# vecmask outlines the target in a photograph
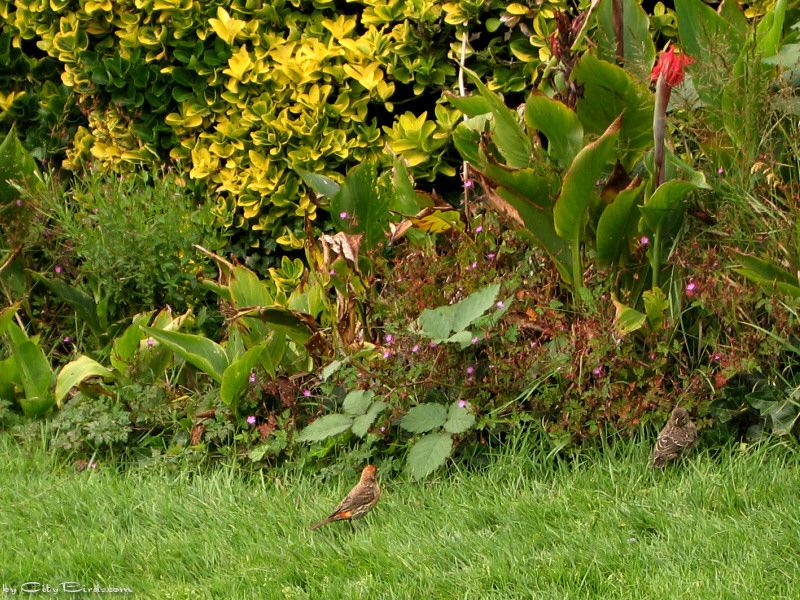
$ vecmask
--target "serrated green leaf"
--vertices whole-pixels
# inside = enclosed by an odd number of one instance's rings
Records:
[[[410,409],[400,422],[400,426],[407,431],[414,433],[423,433],[442,426],[446,420],[447,416],[447,409],[442,405],[435,403],[424,403]]]
[[[365,415],[370,405],[375,394],[371,391],[367,390],[355,390],[348,393],[343,402],[343,410],[350,415]]]
[[[300,434],[297,439],[302,442],[313,442],[320,441],[339,434],[345,431],[351,427],[353,423],[353,419],[341,414],[330,414],[319,418],[306,427]]]
[[[368,411],[364,414],[355,418],[353,424],[352,429],[353,433],[359,437],[364,437],[368,432],[370,427],[374,422],[377,417],[387,406],[387,404],[383,402],[373,402],[370,406]]]
[[[451,454],[453,446],[452,437],[448,434],[434,433],[423,437],[409,450],[406,469],[410,476],[416,479],[423,478],[443,465]]]
[[[436,341],[445,341],[453,334],[460,334],[495,304],[499,289],[499,284],[493,284],[471,294],[459,302],[454,304],[433,309],[426,309],[420,316],[417,322],[423,335]]]
[[[459,401],[451,403],[448,413],[448,418],[444,425],[445,431],[452,434],[458,434],[463,433],[472,428],[475,422],[475,415],[466,408],[459,406]]]
[[[647,321],[651,330],[656,332],[660,330],[664,321],[666,312],[669,308],[669,301],[666,295],[660,287],[655,287],[646,291],[642,295],[645,307],[645,311],[647,316]]]

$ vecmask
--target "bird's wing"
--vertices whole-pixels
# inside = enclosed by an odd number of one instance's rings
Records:
[[[358,485],[353,488],[337,507],[333,514],[343,513],[350,511],[370,501],[374,495],[373,487],[365,486],[360,486]]]
[[[667,455],[680,453],[686,448],[691,446],[693,442],[692,436],[688,435],[684,432],[672,430],[659,436],[653,456]]]

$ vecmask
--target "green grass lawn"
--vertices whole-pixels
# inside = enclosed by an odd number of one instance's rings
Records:
[[[75,474],[42,451],[22,450],[0,435],[0,584],[22,596],[22,584],[56,587],[65,582],[131,589],[123,598],[413,598],[442,598],[755,599],[800,599],[800,483],[797,448],[777,444],[715,456],[701,453],[674,468],[654,472],[647,469],[645,444],[623,444],[612,450],[587,454],[570,464],[549,462],[529,446],[520,443],[477,473],[454,469],[437,481],[418,483],[380,479],[385,492],[379,506],[353,530],[345,523],[334,523],[311,533],[308,526],[328,513],[357,479],[357,472],[325,485],[289,472],[274,472],[258,480],[234,468],[220,467],[200,473],[188,468],[96,469]],[[68,594],[71,598],[113,596],[84,592]]]

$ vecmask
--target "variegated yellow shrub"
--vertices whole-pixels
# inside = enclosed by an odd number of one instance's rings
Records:
[[[456,89],[460,60],[486,77],[496,90],[517,92],[532,84],[541,60],[548,58],[551,11],[567,6],[563,0],[525,5],[491,1],[369,0],[346,2],[295,0],[236,0],[229,4],[191,0],[0,0],[1,34],[11,47],[35,46],[59,66],[51,76],[61,93],[73,94],[85,122],[74,130],[63,165],[78,170],[89,160],[120,171],[132,163],[174,161],[189,174],[193,185],[204,186],[217,197],[216,213],[226,227],[246,231],[251,246],[271,240],[288,249],[302,245],[304,217],[316,218],[316,207],[295,168],[341,178],[351,166],[367,160],[389,165],[390,151],[404,157],[417,181],[456,176],[457,156],[452,150],[451,134],[462,115],[438,102],[444,89]],[[0,89],[0,108],[13,117],[18,89]],[[462,48],[462,35],[470,36]]]

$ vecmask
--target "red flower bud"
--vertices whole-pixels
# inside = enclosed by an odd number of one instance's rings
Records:
[[[651,80],[655,82],[659,77],[663,73],[667,83],[672,87],[679,85],[684,80],[684,67],[694,61],[685,54],[676,54],[674,47],[670,47],[667,51],[663,52],[660,57],[651,74]]]

